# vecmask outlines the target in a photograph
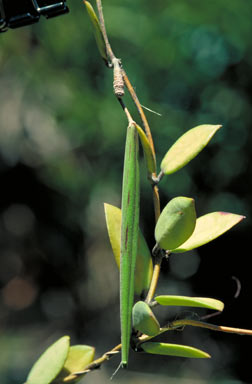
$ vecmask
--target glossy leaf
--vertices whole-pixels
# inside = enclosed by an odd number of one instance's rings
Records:
[[[107,62],[108,62],[108,58],[107,54],[106,47],[104,39],[99,21],[94,10],[92,6],[88,1],[84,0],[84,3],[86,7],[88,14],[92,24],[95,37],[98,49],[103,59]]]
[[[213,212],[202,216],[197,219],[195,229],[191,237],[185,242],[178,247],[172,250],[172,252],[177,253],[185,252],[199,247],[215,239],[220,236],[245,218],[245,216],[224,212]]]
[[[152,354],[165,355],[182,357],[191,358],[210,358],[209,354],[193,347],[181,345],[165,343],[153,342],[147,342],[140,345],[145,352]]]
[[[151,255],[147,244],[140,230],[139,229],[138,247],[138,251],[136,263],[135,274],[135,293],[140,295],[144,289],[148,289],[150,284],[153,272],[153,265]],[[120,268],[120,252],[121,230],[121,209],[112,205],[104,203],[104,205],[107,228],[111,245],[113,252],[118,268]]]
[[[62,369],[64,365],[68,355],[70,343],[70,339],[69,336],[64,336],[58,340],[47,349],[34,364],[28,376],[26,384],[48,384],[52,382]]]
[[[196,214],[194,200],[190,198],[184,197],[176,197],[169,202],[162,211],[155,228],[155,238],[157,242],[160,247],[166,250],[174,249],[187,240],[192,234],[194,230],[196,221]]]
[[[133,307],[132,314],[132,321],[134,329],[140,331],[140,332],[150,336],[155,336],[159,333],[160,329],[160,325],[158,321],[150,308],[147,303],[146,303],[142,301],[138,301]]]
[[[136,123],[136,126],[140,139],[143,149],[146,163],[147,169],[149,174],[155,173],[156,171],[156,161],[153,154],[149,141],[145,133],[142,128],[138,125]]]
[[[215,310],[219,311],[223,311],[224,305],[221,301],[214,299],[210,298],[192,297],[181,296],[169,295],[160,295],[155,297],[155,301],[157,301],[160,305],[171,306],[180,306],[199,307],[206,308]]]
[[[163,159],[161,163],[161,168],[164,174],[171,174],[177,171],[183,167],[197,155],[208,143],[214,135],[219,128],[221,128],[221,125],[200,125],[188,131],[179,138],[168,151]]]

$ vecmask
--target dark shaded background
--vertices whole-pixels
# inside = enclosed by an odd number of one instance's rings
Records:
[[[0,35],[0,328],[0,368],[1,384],[22,384],[33,362],[49,344],[64,334],[71,335],[72,342],[95,345],[98,357],[120,341],[119,318],[118,275],[107,237],[102,202],[120,205],[120,197],[126,120],[112,92],[112,73],[103,65],[97,51],[89,22],[82,3],[69,0],[70,14],[50,20],[41,19],[38,24]],[[189,166],[160,182],[162,207],[173,196],[182,195],[195,197],[198,214],[221,210],[247,215],[247,220],[214,242],[188,254],[171,256],[169,263],[164,263],[158,293],[217,297],[226,303],[225,313],[213,319],[214,323],[252,329],[252,317],[250,307],[252,292],[250,254],[252,181],[251,165],[252,13],[252,1],[236,0],[203,1],[198,0],[154,1],[107,0],[103,3],[108,32],[115,52],[122,60],[142,103],[160,113],[162,117],[146,112],[152,128],[159,163],[170,145],[186,130],[203,123],[224,125],[209,146]],[[222,334],[188,328],[183,332],[166,335],[166,340],[195,346],[207,351],[213,356],[211,360],[203,361],[141,355],[132,352],[129,371],[119,371],[114,382],[161,383],[252,383],[251,369],[248,363],[251,337]],[[150,246],[154,246],[151,192],[142,167],[141,226]],[[87,375],[83,383],[106,383],[119,363],[118,357],[105,364],[100,371]],[[158,315],[162,324],[182,312],[162,310]],[[236,284],[233,275],[241,281],[240,297],[234,299]],[[126,97],[126,101],[138,120],[132,102]]]

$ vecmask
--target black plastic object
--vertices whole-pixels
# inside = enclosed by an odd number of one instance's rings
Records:
[[[39,21],[40,15],[42,15],[48,18],[54,17],[69,12],[68,8],[65,0],[61,1],[53,0],[0,0],[0,32],[4,32],[9,28],[16,28],[32,24]]]

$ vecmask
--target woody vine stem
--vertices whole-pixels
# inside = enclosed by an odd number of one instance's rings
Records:
[[[134,89],[129,79],[125,70],[122,66],[121,60],[116,57],[112,49],[107,35],[103,13],[102,0],[96,0],[98,12],[99,21],[106,47],[106,51],[109,62],[105,61],[108,68],[112,68],[114,71],[114,92],[125,114],[129,124],[136,124],[122,98],[124,94],[124,86],[126,87],[136,107],[141,119],[146,135],[148,139],[154,160],[156,159],[154,145],[150,128],[145,114]],[[252,335],[252,331],[248,330],[215,325],[199,321],[187,319],[180,320],[176,320],[161,329],[161,332],[164,332],[186,326],[194,326],[222,332],[239,334],[242,335]],[[154,296],[158,281],[160,272],[162,258],[168,255],[164,252],[158,252],[154,257],[154,268],[153,275],[149,290],[145,300],[145,302],[151,305]],[[113,356],[119,353],[121,349],[121,344],[118,345],[90,364],[82,371],[76,373],[68,378],[71,380],[100,367],[104,362],[108,360]],[[157,177],[157,173],[153,173],[149,178],[153,193],[153,200],[155,216],[156,223],[160,215],[160,201],[157,183],[162,178],[162,172]],[[136,348],[143,342],[151,339],[151,336],[143,335],[136,340]]]

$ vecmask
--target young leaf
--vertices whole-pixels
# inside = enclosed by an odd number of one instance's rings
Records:
[[[196,214],[194,200],[190,198],[184,197],[176,197],[169,202],[163,210],[157,222],[155,229],[155,238],[157,242],[160,247],[166,250],[174,249],[187,240],[192,234],[194,230],[196,221]]]
[[[136,126],[140,139],[143,149],[146,163],[148,174],[152,175],[151,174],[156,172],[156,161],[153,154],[149,141],[145,133],[142,128],[138,125],[136,123]]]
[[[64,336],[58,340],[47,349],[34,364],[27,378],[26,384],[48,384],[52,382],[62,369],[67,358],[70,344],[70,340],[69,336]]]
[[[92,6],[88,1],[84,0],[84,3],[86,7],[88,14],[92,24],[95,37],[98,49],[103,59],[107,62],[108,62],[108,58],[107,54],[106,47],[104,39],[99,21],[94,10]]]
[[[161,168],[164,174],[171,174],[177,171],[183,167],[197,155],[208,143],[214,135],[219,128],[221,128],[221,125],[200,125],[188,131],[179,138],[168,151],[163,159],[161,163]]]
[[[142,301],[138,301],[133,307],[132,314],[132,321],[134,329],[143,333],[150,336],[155,336],[159,333],[160,329],[160,325],[158,321],[150,308],[147,303],[146,303]]]
[[[120,308],[121,330],[121,340],[122,344],[121,355],[121,366],[127,367],[131,333],[132,311],[134,295],[134,283],[135,269],[138,247],[139,213],[139,204],[140,194],[139,173],[138,150],[138,135],[134,124],[130,124],[127,129],[123,176],[122,199],[122,216],[121,239],[120,274]]]
[[[93,361],[95,352],[95,348],[90,346],[84,345],[76,345],[71,347],[70,347],[68,355],[62,370],[53,383],[57,384],[61,382],[76,382],[76,377],[70,377],[76,372],[84,371],[86,367]]]
[[[171,306],[180,306],[199,307],[206,308],[215,310],[219,311],[223,311],[224,305],[221,301],[214,299],[210,298],[192,297],[181,296],[169,295],[160,295],[155,297],[155,301],[157,301],[160,305]]]
[[[211,241],[220,236],[245,218],[245,216],[224,212],[212,212],[200,217],[197,219],[195,229],[191,237],[185,242],[171,251],[174,253],[180,253],[188,251],[199,247]]]
[[[210,358],[209,354],[193,347],[181,345],[164,343],[154,342],[147,342],[142,344],[141,345],[142,349],[146,352],[148,353],[162,355],[176,356],[180,357],[193,358]]]
[[[147,244],[143,235],[139,229],[138,247],[136,264],[135,271],[135,278],[134,289],[136,294],[140,295],[144,289],[148,289],[150,284],[153,272],[153,265],[151,255]],[[117,266],[120,268],[120,253],[121,231],[121,209],[109,204],[105,203],[104,206],[106,221],[106,223],[110,241]]]

